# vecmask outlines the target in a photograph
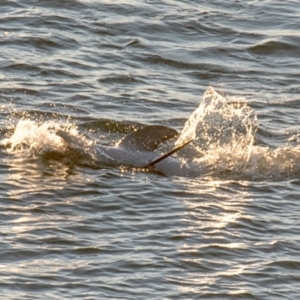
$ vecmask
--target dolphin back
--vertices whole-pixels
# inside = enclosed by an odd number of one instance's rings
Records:
[[[162,143],[166,141],[179,135],[179,134],[176,130],[166,126],[160,125],[150,125],[140,129],[139,129],[129,134],[123,138],[117,143],[116,147],[122,148],[126,150],[137,151],[153,151]]]

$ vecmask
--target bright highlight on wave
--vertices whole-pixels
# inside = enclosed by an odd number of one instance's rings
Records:
[[[277,179],[291,176],[297,178],[300,174],[300,146],[295,147],[286,145],[273,150],[265,146],[255,145],[254,139],[258,124],[255,113],[244,100],[223,96],[215,91],[211,86],[204,94],[199,106],[190,116],[186,122],[180,136],[175,144],[181,144],[190,139],[194,139],[193,146],[189,146],[182,150],[177,156],[179,160],[192,162],[199,176],[208,175],[218,177],[249,179],[257,179],[272,178]],[[23,119],[18,122],[12,135],[1,142],[8,152],[27,156],[42,155],[55,153],[75,164],[84,162],[85,165],[95,165],[97,158],[95,151],[96,142],[82,134],[75,125],[63,124],[53,121],[48,121],[39,123],[29,119]],[[64,135],[68,140],[67,144]]]

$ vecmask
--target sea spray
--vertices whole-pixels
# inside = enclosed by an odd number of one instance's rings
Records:
[[[246,165],[250,157],[254,140],[254,135],[257,128],[257,121],[256,116],[251,108],[245,102],[238,99],[229,97],[225,98],[211,87],[209,87],[204,94],[199,106],[191,115],[185,124],[181,134],[176,143],[180,144],[190,138],[194,138],[194,145],[200,154],[195,159],[204,163],[212,168],[230,169],[234,166],[240,168]]]
[[[40,125],[36,122],[32,120],[27,119],[23,119],[18,122],[12,135],[12,136],[2,141],[2,144],[6,146],[9,152],[18,153],[25,152],[33,154],[36,153],[40,153],[48,151],[51,149],[56,150],[63,149],[65,145],[60,137],[55,134],[57,129],[58,131],[59,125],[53,121],[48,121]]]
[[[22,119],[17,124],[12,135],[1,142],[6,147],[8,152],[16,154],[21,154],[25,156],[39,155],[43,155],[51,153],[59,153],[62,155],[71,155],[70,150],[74,154],[75,149],[79,153],[83,153],[87,152],[93,143],[92,141],[87,139],[84,135],[79,132],[76,126],[68,123],[64,125],[54,121],[46,121],[41,123],[28,119]],[[63,132],[72,138],[72,143],[67,142],[62,136]]]
[[[207,174],[211,174],[215,177],[226,176],[226,178],[245,178],[259,180],[267,178],[278,179],[288,177],[298,177],[300,174],[300,146],[287,144],[281,146],[273,149],[270,147],[254,144],[258,123],[257,118],[255,113],[244,100],[229,96],[225,97],[218,93],[210,86],[204,94],[199,106],[191,115],[185,124],[181,134],[176,143],[180,144],[190,138],[194,138],[194,145],[197,150],[193,158],[189,157]]]
[[[246,168],[241,175],[253,179],[264,179],[268,178],[275,179],[280,179],[289,177],[292,178],[299,178],[300,174],[300,145],[295,146],[287,145],[287,144],[282,146],[275,149],[271,149],[268,147],[258,146],[254,146]]]

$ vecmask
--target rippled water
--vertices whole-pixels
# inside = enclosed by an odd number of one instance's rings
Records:
[[[0,283],[1,299],[299,299],[300,257],[299,219],[300,171],[299,98],[300,40],[299,29],[300,1],[170,1],[46,1],[2,0],[0,7],[0,115],[0,176],[1,180],[0,229]],[[203,173],[191,178],[164,175],[157,172],[124,167],[83,163],[78,157],[68,157],[59,143],[57,130],[68,130],[76,140],[76,147],[83,153],[89,153],[91,145],[113,145],[126,134],[150,124],[159,124],[169,126],[179,131],[195,125],[196,139],[191,152],[181,153],[184,158],[194,161]],[[208,91],[216,91],[218,102],[205,103]]]

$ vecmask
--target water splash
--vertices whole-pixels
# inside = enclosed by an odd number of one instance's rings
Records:
[[[74,153],[75,149],[79,153],[83,153],[87,152],[87,148],[91,146],[93,143],[80,133],[75,125],[69,124],[63,124],[53,121],[48,121],[41,123],[28,119],[22,119],[17,124],[12,135],[3,140],[2,143],[6,148],[9,153],[20,154],[26,157],[38,155],[43,155],[51,153],[54,153],[62,155],[70,155],[70,148]],[[72,137],[72,143],[66,142],[62,135],[67,133],[69,137]]]
[[[225,97],[218,93],[210,86],[204,94],[199,106],[191,115],[185,124],[181,134],[176,143],[180,144],[189,139],[194,137],[194,143],[197,153],[193,152],[193,161],[208,174],[219,176],[225,175],[226,177],[237,178],[263,179],[268,178],[283,178],[293,176],[299,176],[300,172],[300,146],[285,145],[275,149],[268,147],[253,144],[258,124],[257,118],[254,112],[243,99],[239,99],[232,97]]]
[[[300,174],[300,146],[285,145],[273,150],[268,147],[254,146],[246,168],[242,174],[242,176],[246,177],[250,177],[252,179],[279,179],[291,177],[295,178],[299,178]]]
[[[178,153],[177,159],[192,161],[199,176],[207,176],[233,178],[243,178],[252,180],[269,178],[278,179],[289,177],[300,177],[300,146],[287,144],[275,149],[260,145],[255,145],[254,139],[258,124],[256,115],[243,99],[222,96],[210,86],[204,94],[199,106],[188,119],[176,144],[180,144],[190,138],[194,138],[193,147],[188,146]],[[63,123],[53,120],[45,121],[22,118],[15,127],[13,132],[1,142],[8,152],[22,157],[45,156],[53,158],[52,153],[58,154],[55,158],[74,164],[82,163],[88,166],[99,166],[95,150],[97,146],[97,140],[89,138],[78,130],[76,125],[68,123]]]
[[[218,93],[211,87],[209,87],[204,94],[199,106],[191,115],[185,124],[180,136],[176,142],[176,144],[180,144],[190,139],[194,139],[196,145],[201,148],[201,152],[204,149],[214,149],[229,143],[233,145],[247,147],[253,143],[253,137],[257,127],[257,120],[251,108],[241,99],[237,99],[233,97],[229,98],[224,97]]]
[[[226,98],[219,94],[210,86],[204,94],[199,106],[191,115],[185,124],[181,134],[176,143],[180,144],[189,139],[194,139],[194,144],[199,152],[199,156],[203,157],[209,165],[214,165],[222,158],[223,165],[226,159],[226,168],[232,163],[228,158],[228,154],[234,153],[235,158],[239,157],[243,165],[248,161],[254,140],[254,135],[257,128],[257,120],[253,111],[245,102],[235,98]]]
[[[60,137],[56,135],[56,131],[59,129],[59,125],[53,121],[49,121],[44,123],[40,125],[36,122],[28,119],[24,119],[19,121],[16,126],[14,132],[11,137],[7,138],[1,142],[2,144],[7,147],[7,151],[11,153],[21,153],[27,152],[28,154],[41,153],[46,152],[50,150],[62,150],[65,146],[63,141]]]

